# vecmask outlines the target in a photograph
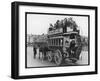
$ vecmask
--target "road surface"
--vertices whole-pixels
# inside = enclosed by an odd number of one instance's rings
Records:
[[[34,55],[33,55],[33,48],[32,47],[27,47],[27,67],[47,67],[47,66],[56,66],[56,64],[54,62],[49,62],[47,60],[42,60],[42,59],[37,58],[39,57],[39,54],[37,50],[37,55],[36,55],[36,58],[34,59]],[[76,63],[73,63],[67,60],[63,65],[65,66],[66,65],[66,66],[72,66],[72,65],[88,65],[88,51],[83,51],[81,52],[80,59]],[[38,49],[37,49],[38,50]]]

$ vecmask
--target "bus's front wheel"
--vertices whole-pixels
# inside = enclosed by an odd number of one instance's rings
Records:
[[[56,50],[54,56],[54,60],[56,64],[57,66],[58,64],[58,66],[62,64],[63,57],[62,56],[62,52],[61,54],[60,50]]]

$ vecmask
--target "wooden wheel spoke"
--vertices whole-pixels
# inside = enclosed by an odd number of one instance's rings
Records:
[[[62,60],[62,55],[60,51],[58,49],[55,53],[54,58],[56,64],[59,65],[61,64],[63,59]]]
[[[50,61],[51,63],[52,59],[52,52],[48,52],[47,58],[49,62]]]

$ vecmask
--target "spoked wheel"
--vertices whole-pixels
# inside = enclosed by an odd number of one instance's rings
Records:
[[[62,55],[60,51],[58,50],[57,50],[54,55],[54,60],[56,64],[57,66],[58,64],[58,66],[62,64],[62,59],[63,61],[62,56]]]
[[[76,57],[78,60],[81,53],[82,48],[83,47],[79,46],[76,51]]]
[[[75,61],[73,58],[72,63],[76,63],[77,62],[76,58]]]
[[[47,57],[48,61],[51,62],[53,58],[52,57],[52,52],[50,52],[52,51],[48,52]]]

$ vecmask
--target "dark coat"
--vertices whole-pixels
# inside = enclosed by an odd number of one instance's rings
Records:
[[[34,54],[38,53],[37,52],[35,47],[33,47]]]

